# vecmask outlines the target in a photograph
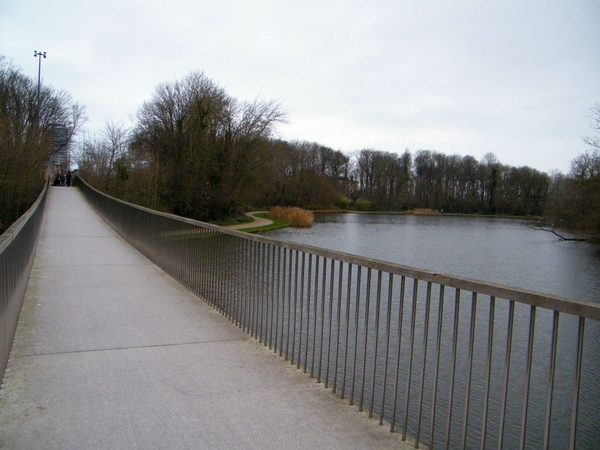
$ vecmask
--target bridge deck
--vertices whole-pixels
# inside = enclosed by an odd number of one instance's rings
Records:
[[[343,401],[256,342],[168,276],[119,237],[94,213],[76,188],[51,188],[36,256],[7,371],[0,395],[0,448],[93,449],[139,448],[216,449],[402,448],[401,438]]]

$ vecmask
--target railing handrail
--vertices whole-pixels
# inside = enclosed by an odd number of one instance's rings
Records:
[[[46,183],[33,205],[0,236],[0,384],[3,378],[8,361],[17,324],[26,290],[28,280],[39,236],[44,203],[48,190],[48,183]]]
[[[45,183],[43,188],[33,205],[10,226],[5,232],[0,235],[0,254],[10,245],[30,218],[36,211],[39,205],[45,197],[48,187],[48,183]]]
[[[457,276],[442,274],[431,271],[360,256],[338,251],[286,241],[230,229],[216,225],[167,213],[154,210],[112,197],[94,188],[79,177],[87,186],[98,194],[127,206],[149,213],[191,225],[210,229],[225,234],[256,242],[268,244],[275,244],[283,248],[305,252],[351,264],[364,266],[401,276],[409,277],[432,282],[449,287],[472,291],[493,297],[514,301],[518,303],[550,309],[561,312],[600,321],[600,304],[549,294]]]

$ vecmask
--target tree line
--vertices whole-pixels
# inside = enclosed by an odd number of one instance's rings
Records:
[[[529,167],[514,167],[503,164],[490,152],[479,161],[471,156],[448,155],[432,150],[405,151],[400,154],[365,148],[350,155],[314,142],[281,140],[275,137],[276,126],[287,119],[279,104],[271,101],[238,102],[201,72],[194,72],[181,80],[158,85],[151,98],[138,109],[133,129],[128,130],[121,124],[107,123],[101,140],[85,140],[78,161],[80,170],[91,182],[112,195],[148,207],[206,221],[219,221],[253,208],[266,208],[277,205],[317,209],[349,209],[379,211],[395,211],[424,208],[451,213],[545,216],[554,223],[579,233],[600,234],[600,219],[594,206],[599,204],[599,175],[598,139],[585,138],[591,149],[575,159],[570,174],[548,174]],[[592,109],[593,126],[597,131],[600,110]]]
[[[368,200],[372,206],[378,209],[399,210],[422,208],[454,213],[468,213],[518,215],[543,215],[550,181],[549,175],[528,167],[517,168],[501,164],[493,154],[488,152],[480,162],[471,156],[448,155],[430,150],[418,150],[413,154],[407,150],[402,155],[371,150],[363,150],[358,153],[354,170],[358,194]]]
[[[40,193],[53,154],[68,144],[85,121],[84,108],[73,100],[67,92],[44,85],[41,89],[38,104],[38,89],[37,82],[23,74],[21,70],[13,66],[4,56],[0,55],[0,234],[4,231],[30,207]],[[59,136],[56,131],[58,126],[62,128]],[[61,141],[57,143],[57,136]]]
[[[139,106],[131,129],[121,123],[107,122],[100,136],[82,138],[75,158],[79,171],[91,184],[115,197],[154,209],[206,221],[219,221],[236,216],[249,209],[276,206],[297,206],[310,209],[347,209],[379,211],[396,211],[423,208],[451,213],[544,216],[554,225],[587,235],[600,235],[600,219],[597,206],[600,202],[600,162],[598,137],[584,138],[590,149],[573,160],[569,174],[548,174],[529,167],[514,167],[503,164],[490,152],[479,161],[471,156],[448,155],[432,150],[405,151],[401,154],[366,148],[349,154],[313,142],[280,140],[275,136],[277,126],[287,120],[280,103],[258,99],[252,102],[239,102],[201,72],[193,72],[180,80],[159,84],[148,101]],[[38,117],[35,83],[1,59],[0,84],[1,129],[0,186],[3,221],[19,215],[39,190],[42,172],[51,151],[51,123],[69,123],[73,135],[85,120],[82,107],[73,101],[67,93],[44,86]],[[592,109],[592,129],[600,131],[600,106]]]

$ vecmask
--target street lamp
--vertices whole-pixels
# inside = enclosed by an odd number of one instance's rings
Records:
[[[34,50],[34,57],[38,57],[39,62],[38,69],[38,82],[37,103],[37,109],[38,119],[39,121],[40,109],[40,103],[41,81],[41,57],[46,58],[46,52],[39,52],[36,50]]]

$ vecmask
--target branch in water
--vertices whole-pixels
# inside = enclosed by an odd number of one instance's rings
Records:
[[[559,240],[564,241],[586,242],[587,240],[586,238],[579,236],[572,237],[568,237],[558,233],[556,230],[556,226],[551,227],[553,228],[543,226],[540,222],[529,222],[527,226],[533,229],[541,231],[549,232],[553,234],[559,238]]]

